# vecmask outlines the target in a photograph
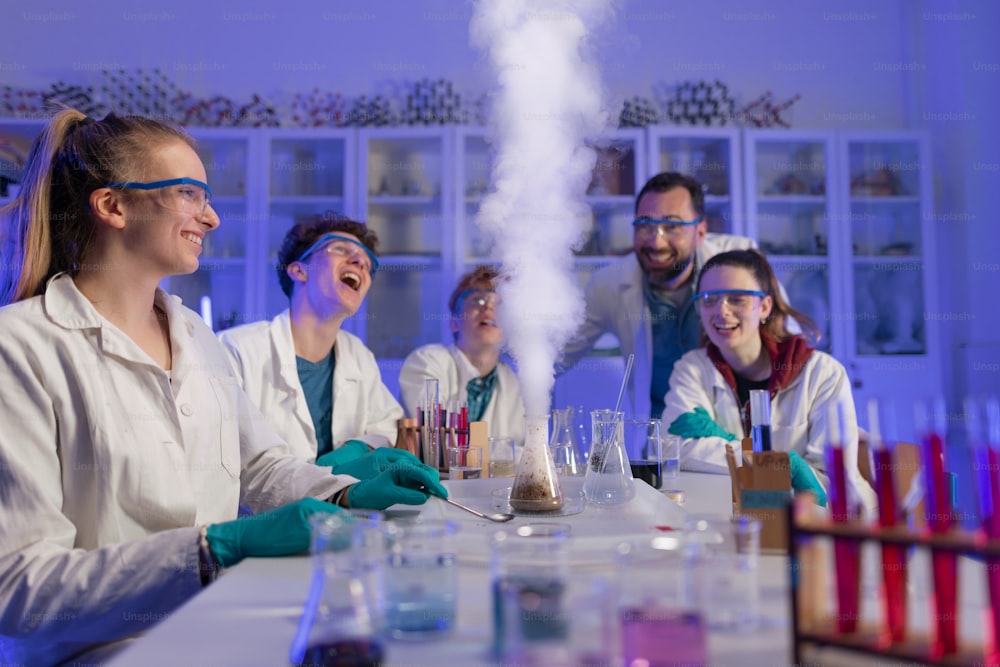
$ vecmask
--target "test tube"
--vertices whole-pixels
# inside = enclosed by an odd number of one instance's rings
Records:
[[[1000,538],[1000,463],[1000,401],[994,396],[980,402],[967,399],[966,408],[969,442],[974,448],[982,527],[988,539],[993,540]],[[1000,585],[1000,557],[987,557],[987,582],[992,605],[986,610],[985,664],[1000,664]]]
[[[771,438],[770,395],[767,390],[750,390],[750,399],[752,434],[753,452],[772,452]]]
[[[947,415],[944,400],[938,397],[928,403],[919,400],[916,405],[915,422],[921,442],[921,466],[924,479],[926,521],[933,534],[942,534],[949,531],[953,523],[948,480],[945,473],[944,442]],[[932,645],[933,658],[957,652],[957,562],[955,554],[931,548],[934,591],[932,608],[934,613],[936,633]]]
[[[891,403],[880,404],[878,400],[872,398],[868,404],[869,428],[869,439],[875,466],[875,488],[878,500],[879,514],[879,524],[882,529],[893,529],[900,519],[893,469],[893,450],[883,439],[883,432],[893,436],[896,432],[894,420],[895,414]],[[907,565],[905,548],[899,545],[883,543],[881,549],[884,588],[883,605],[887,637],[894,643],[904,641],[906,633],[906,599]]]
[[[860,595],[860,544],[854,541],[842,538],[834,538],[834,552],[837,588],[837,628],[840,633],[853,633],[857,629]],[[844,458],[843,438],[844,430],[844,417],[842,404],[835,404],[831,406],[829,418],[830,430],[830,439],[825,452],[830,485],[829,497],[831,510],[831,518],[835,524],[846,524],[851,520],[848,504],[848,486]]]
[[[437,379],[425,379],[423,438],[423,454],[425,463],[436,468],[440,468],[441,458],[441,442],[439,400],[439,384]]]

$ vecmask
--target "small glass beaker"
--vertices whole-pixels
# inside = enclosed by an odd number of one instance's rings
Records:
[[[560,477],[585,475],[585,465],[577,443],[573,423],[574,407],[568,407],[564,409],[553,409],[552,414],[552,432],[549,444],[554,464]]]
[[[501,437],[490,437],[488,441],[489,452],[488,461],[488,473],[490,478],[501,477],[514,477],[516,461],[515,454],[514,441],[513,437],[503,436]]]
[[[290,649],[289,658],[292,664],[336,664],[336,660],[349,656],[357,662],[351,664],[382,664],[383,648],[377,637],[376,600],[378,593],[370,589],[376,579],[366,568],[372,553],[379,548],[377,539],[369,539],[369,517],[356,517],[346,512],[318,514],[310,518],[313,575],[306,602]],[[377,561],[370,563],[378,569]]]
[[[662,487],[663,476],[662,469],[662,442],[660,428],[660,420],[634,420],[624,422],[625,446],[633,478],[646,482],[654,488],[658,489]]]
[[[584,495],[589,502],[601,505],[616,505],[626,503],[634,497],[635,491],[631,470],[624,450],[623,435],[623,413],[610,410],[594,410],[592,414],[592,432],[591,449],[584,482]]]
[[[454,537],[458,525],[453,522],[441,520],[396,521],[388,524],[389,553],[386,560],[385,579],[386,630],[394,638],[420,638],[438,636],[449,632],[454,624],[457,593],[457,576]]]
[[[698,599],[690,583],[690,574],[679,538],[670,534],[652,538],[624,542],[618,546],[616,561],[618,576],[618,609],[623,657],[625,665],[707,664],[707,639]]]
[[[531,523],[513,528],[507,528],[494,534],[491,567],[494,631],[494,653],[496,657],[514,660],[528,658],[532,650],[565,644],[568,638],[568,613],[564,598],[568,582],[568,549],[567,542],[571,529],[568,524],[552,523]]]

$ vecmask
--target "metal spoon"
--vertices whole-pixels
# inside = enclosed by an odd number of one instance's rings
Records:
[[[485,514],[479,511],[459,503],[449,498],[440,498],[439,496],[435,496],[447,503],[466,511],[479,517],[493,522],[502,523],[510,521],[515,518],[513,514],[503,513]]]

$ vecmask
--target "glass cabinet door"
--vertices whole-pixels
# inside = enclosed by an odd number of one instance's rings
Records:
[[[444,300],[449,292],[454,248],[452,202],[452,128],[408,128],[364,129],[359,132],[359,201],[363,202],[363,217],[379,235],[382,267],[367,298],[364,312],[356,316],[364,330],[366,344],[378,358],[401,359],[418,346],[449,340]]]
[[[850,215],[849,233],[855,303],[860,316],[855,324],[854,353],[858,355],[921,355],[927,352],[925,313],[922,218],[921,201],[921,152],[918,140],[873,140],[847,139],[846,144]]]
[[[649,177],[662,172],[673,171],[689,175],[701,182],[705,191],[708,232],[744,234],[744,227],[741,217],[742,183],[739,177],[739,133],[738,129],[685,127],[650,126],[648,130],[649,136]]]
[[[255,233],[253,212],[249,197],[254,139],[252,132],[239,129],[187,128],[197,143],[197,151],[205,167],[208,181],[212,191],[211,205],[221,219],[219,227],[205,236],[199,269],[193,274],[169,277],[164,284],[165,289],[181,298],[184,305],[200,313],[205,321],[216,331],[259,319],[259,312],[254,306],[249,271],[250,250]]]
[[[288,307],[288,298],[281,290],[276,270],[278,252],[285,236],[294,224],[306,221],[317,215],[335,218],[339,216],[351,217],[353,211],[349,200],[353,195],[354,173],[354,137],[350,130],[270,130],[266,136],[264,147],[269,195],[262,233],[264,259],[258,272],[259,288],[266,318],[271,318]],[[353,317],[345,322],[345,329],[353,331]]]
[[[834,173],[833,162],[835,155],[833,134],[779,131],[747,130],[745,134],[747,213],[747,232],[757,240],[760,250],[767,256],[793,307],[811,318],[820,330],[820,339],[814,342],[818,349],[832,351],[839,336],[838,315],[842,309],[832,307],[831,281],[838,273],[837,252],[831,233],[835,219],[831,180]]]

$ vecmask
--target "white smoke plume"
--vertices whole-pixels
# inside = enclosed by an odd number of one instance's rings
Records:
[[[510,350],[517,363],[527,416],[543,417],[549,414],[549,396],[554,383],[554,365],[561,349],[582,323],[584,303],[574,272],[573,249],[579,247],[590,212],[584,198],[596,161],[596,152],[585,144],[608,130],[611,116],[603,101],[603,90],[589,35],[612,15],[609,0],[478,0],[471,24],[471,41],[486,54],[500,85],[492,95],[491,136],[495,151],[491,192],[483,201],[475,221],[491,238],[508,280],[497,288],[503,300],[500,314]]]

